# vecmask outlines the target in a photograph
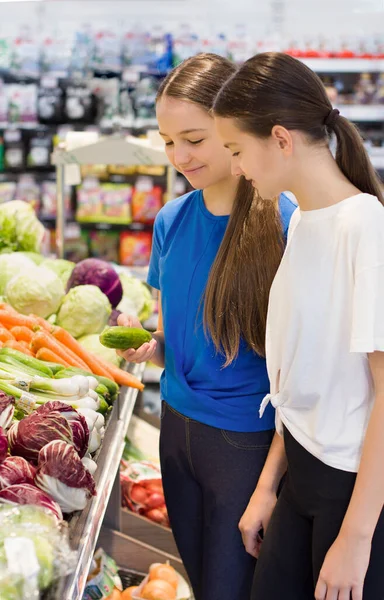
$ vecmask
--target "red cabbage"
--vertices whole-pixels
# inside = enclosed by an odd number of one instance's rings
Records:
[[[118,318],[122,313],[122,312],[116,309],[113,309],[109,318],[108,323],[108,324],[110,327],[119,325],[118,324]]]
[[[13,417],[15,408],[15,398],[9,395],[2,391],[0,391],[0,427],[7,429],[9,428],[12,422]]]
[[[0,466],[0,490],[2,490],[13,485],[26,483],[33,484],[36,472],[36,468],[25,460],[24,458],[17,456],[8,456]]]
[[[0,491],[0,502],[7,504],[35,505],[46,509],[52,512],[58,520],[62,520],[63,516],[59,505],[46,493],[34,485],[24,483],[10,486],[5,489]]]
[[[95,482],[92,475],[87,470],[72,445],[68,444],[63,441],[56,440],[49,443],[41,449],[39,456],[37,473],[35,479],[36,485],[50,495],[60,506],[64,513],[70,513],[77,510],[82,510],[86,505],[88,498],[96,494]]]
[[[2,462],[7,459],[6,458],[8,453],[8,441],[7,436],[3,429],[0,426],[0,463],[4,463]]]
[[[89,442],[90,432],[85,417],[70,406],[60,401],[50,401],[38,408],[36,412],[40,414],[48,414],[54,411],[61,413],[67,420],[71,427],[73,436],[73,445],[81,458],[87,453]]]
[[[35,412],[26,417],[19,422],[14,423],[8,431],[8,440],[11,454],[24,457],[27,460],[36,463],[39,455],[39,451],[48,443],[53,440],[63,440],[68,443],[73,444],[73,436],[71,427],[66,418],[56,411],[45,413],[41,413]]]
[[[123,288],[118,274],[108,262],[94,258],[89,258],[78,263],[72,272],[67,284],[67,293],[71,288],[83,285],[96,285],[107,296],[113,309],[119,304],[123,295]]]

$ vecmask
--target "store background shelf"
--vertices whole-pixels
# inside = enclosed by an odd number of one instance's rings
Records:
[[[377,73],[384,72],[384,59],[364,58],[300,58],[305,64],[317,73],[363,73],[361,72]]]

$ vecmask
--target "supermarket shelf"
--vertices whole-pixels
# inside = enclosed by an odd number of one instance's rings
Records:
[[[76,164],[103,164],[126,165],[135,166],[146,165],[169,166],[169,162],[163,148],[153,146],[145,139],[140,139],[132,137],[108,137],[102,138],[94,143],[85,145],[69,151],[59,147],[52,155],[52,163],[57,166],[61,165]]]
[[[384,105],[338,105],[337,107],[340,111],[342,116],[346,117],[352,121],[361,122],[384,122]]]
[[[69,528],[71,545],[78,551],[76,570],[69,576],[65,580],[60,591],[60,600],[81,600],[101,527],[118,470],[124,447],[124,440],[136,400],[138,391],[131,388],[122,388],[120,395],[113,408],[106,430],[102,446],[97,461],[98,466],[95,476],[97,495],[90,500],[87,507],[70,521]],[[134,365],[130,371],[138,377],[142,377],[144,365]]]
[[[90,230],[115,231],[153,231],[153,224],[135,223],[124,224],[118,223],[92,222],[89,222],[75,221],[80,227],[82,229]]]
[[[325,59],[319,58],[314,58],[312,59],[301,59],[304,63],[317,73],[339,73],[384,72],[384,59],[375,59],[353,58],[348,59],[326,58]]]

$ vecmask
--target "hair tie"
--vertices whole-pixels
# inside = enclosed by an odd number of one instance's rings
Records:
[[[331,129],[333,128],[335,123],[340,113],[339,109],[333,108],[329,113],[327,117],[325,118],[324,123],[325,126]]]

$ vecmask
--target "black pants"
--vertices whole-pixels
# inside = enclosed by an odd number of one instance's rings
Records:
[[[179,551],[192,585],[196,600],[249,600],[255,565],[254,559],[246,553],[238,528],[238,524],[254,490],[265,461],[274,432],[238,433],[213,428],[182,416],[163,402],[160,450],[162,473],[165,496],[171,524]]]
[[[300,446],[289,432],[285,430],[285,444],[288,461],[288,474],[264,540],[260,557],[257,564],[251,600],[313,600],[315,588],[322,565],[327,552],[339,533],[354,487],[356,474],[340,470],[327,466]],[[384,513],[382,513],[373,540],[371,558],[364,586],[364,600],[384,600]]]

